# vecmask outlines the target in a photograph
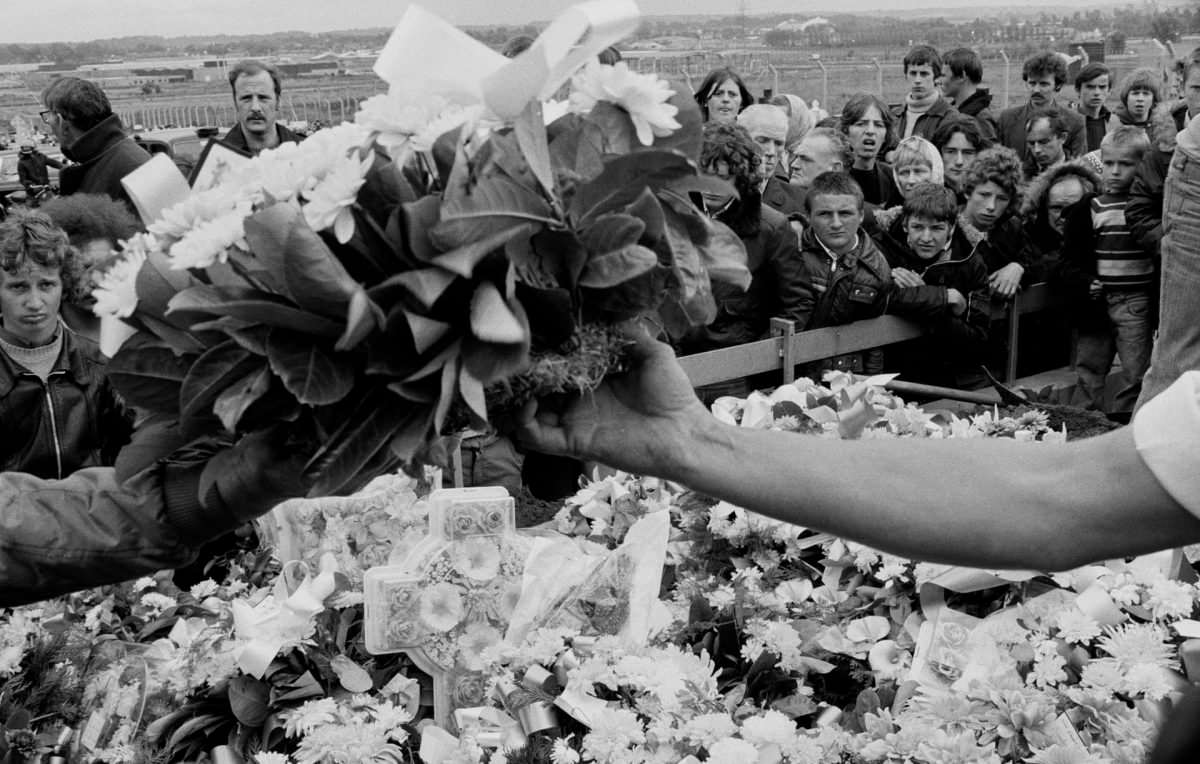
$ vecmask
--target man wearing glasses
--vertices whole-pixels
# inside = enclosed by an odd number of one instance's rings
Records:
[[[50,84],[41,96],[46,108],[39,114],[59,142],[63,155],[74,163],[61,170],[59,180],[61,194],[88,193],[104,194],[124,203],[137,213],[121,184],[121,179],[150,159],[150,155],[126,135],[119,116],[114,113],[105,92],[92,82],[75,77],[62,77]]]

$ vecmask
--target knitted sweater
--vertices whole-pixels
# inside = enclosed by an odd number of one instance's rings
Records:
[[[1095,238],[1096,278],[1109,289],[1141,289],[1151,287],[1154,283],[1154,262],[1130,230],[1125,220],[1125,207],[1129,198],[1127,194],[1119,195],[1105,193],[1091,199],[1090,208]]]

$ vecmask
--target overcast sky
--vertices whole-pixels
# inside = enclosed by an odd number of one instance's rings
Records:
[[[171,36],[191,34],[278,32],[288,30],[317,31],[395,25],[409,3],[404,0],[2,0],[0,12],[0,42],[43,42],[61,40],[74,41],[145,34]],[[546,19],[572,4],[573,0],[426,0],[421,4],[457,24],[516,23]],[[977,5],[1046,5],[1045,0],[746,0],[747,10],[752,13],[785,10],[801,14],[832,8],[848,11],[904,7],[959,7]],[[639,0],[643,14],[702,13],[736,13],[741,0]],[[1094,6],[1093,0],[1052,0],[1052,5]]]

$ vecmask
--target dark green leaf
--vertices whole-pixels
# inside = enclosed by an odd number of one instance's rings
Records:
[[[570,214],[578,227],[585,227],[602,214],[618,210],[634,202],[646,188],[657,190],[688,176],[696,174],[695,166],[679,154],[663,151],[643,151],[607,159],[603,171],[593,180],[578,187],[572,200]]]
[[[116,459],[115,467],[118,480],[122,482],[168,456],[187,443],[173,416],[156,414],[138,424],[130,443],[121,448]]]
[[[564,288],[540,288],[519,282],[516,286],[515,296],[527,313],[534,345],[543,348],[558,348],[569,340],[575,332],[576,320],[570,293]]]
[[[532,98],[514,125],[514,132],[519,145],[531,171],[547,194],[554,194],[554,182],[549,147],[543,118],[541,101]]]
[[[427,196],[417,201],[403,204],[401,220],[404,230],[404,239],[410,252],[416,259],[428,262],[440,252],[432,243],[430,233],[440,220],[441,200],[436,196]]]
[[[529,361],[530,335],[527,318],[519,302],[513,300],[506,307],[511,313],[523,339],[515,343],[507,343],[488,342],[472,337],[464,338],[462,353],[465,370],[485,385],[512,376],[528,367]]]
[[[673,94],[668,102],[678,108],[674,119],[681,127],[668,136],[655,138],[653,146],[655,150],[672,150],[677,151],[693,162],[698,162],[703,144],[703,115],[691,89],[679,82],[672,82]]]
[[[252,322],[332,339],[339,337],[345,328],[339,322],[302,310],[280,297],[256,290],[248,289],[219,288],[203,285],[191,287],[177,294],[170,301],[167,314],[181,319],[200,320],[209,316],[229,316]]]
[[[587,118],[599,126],[605,139],[604,154],[627,154],[636,146],[640,146],[632,121],[625,109],[606,101],[598,101],[589,113]]]
[[[357,486],[374,475],[360,474],[379,452],[388,448],[391,441],[397,433],[411,426],[414,420],[429,417],[429,407],[410,403],[379,385],[366,391],[340,427],[333,432],[323,447],[315,454],[306,467],[306,474],[316,479],[310,496],[332,495]]]
[[[239,422],[248,408],[270,389],[271,373],[264,367],[248,374],[223,391],[213,403],[213,411],[228,432],[235,433]]]
[[[743,290],[749,287],[751,280],[751,274],[747,264],[748,260],[744,242],[726,225],[717,221],[712,221],[712,231],[706,244],[699,248],[704,266],[713,282],[721,282],[731,284]]]
[[[585,305],[600,313],[595,318],[610,321],[617,321],[635,317],[657,309],[667,293],[667,286],[670,279],[670,270],[662,266],[658,266],[638,277],[626,281],[613,288],[601,290],[587,290],[584,301]],[[585,321],[592,317],[585,315]]]
[[[138,311],[131,320],[160,339],[178,354],[195,353],[201,353],[207,348],[202,341],[186,330],[177,327],[153,315]]]
[[[370,333],[383,324],[385,318],[381,309],[370,298],[362,287],[357,287],[351,299],[347,309],[347,323],[345,332],[335,345],[335,349],[339,351],[346,351],[351,350],[358,346]]]
[[[386,152],[375,145],[374,161],[356,197],[357,202],[369,216],[375,220],[381,227],[386,225],[393,211],[402,203],[414,201],[422,196],[405,177],[403,172]]]
[[[311,342],[311,338],[299,333],[273,327],[267,341],[267,355],[271,368],[280,378],[286,387],[303,405],[328,405],[343,399],[353,389],[355,374],[346,357],[329,354]]]
[[[563,231],[545,229],[530,238],[535,253],[540,259],[543,269],[554,277],[560,287],[572,290],[577,286],[577,282],[588,257],[588,252],[576,235],[569,230]]]
[[[138,313],[156,317],[163,317],[167,310],[168,303],[179,292],[200,283],[186,271],[170,271],[168,259],[162,253],[151,253],[143,267],[139,270],[136,281],[136,287],[138,298]],[[180,328],[186,328],[186,323],[166,318]]]
[[[580,239],[589,252],[594,254],[612,252],[638,243],[646,229],[646,222],[637,216],[621,213],[609,213],[596,218],[594,222],[579,232]]]
[[[568,114],[553,123],[547,130],[550,137],[550,151],[554,165],[572,171],[585,182],[597,177],[603,170],[604,147],[605,142],[603,133],[599,125],[578,114]]]
[[[475,415],[476,421],[472,423],[472,426],[486,427],[487,419],[487,409],[485,400],[483,383],[475,377],[464,367],[459,373],[459,391],[469,410]]]
[[[502,174],[497,173],[462,186],[448,189],[442,203],[440,221],[430,232],[430,239],[440,251],[450,251],[509,229],[515,224],[530,222],[556,224],[553,213],[548,203],[535,191]]]
[[[635,278],[658,266],[658,255],[653,251],[640,245],[633,244],[620,249],[590,258],[579,281],[580,286],[598,289],[609,288]]]
[[[430,309],[458,276],[440,268],[433,267],[407,271],[394,275],[383,282],[372,287],[368,292],[372,300],[390,309],[400,298],[396,293],[403,292],[412,295],[423,308]]]
[[[293,204],[279,203],[259,211],[246,220],[246,238],[255,254],[283,274],[287,290],[285,295],[304,309],[332,317],[341,316],[357,285],[317,233],[308,226],[300,209]]]
[[[181,425],[185,435],[191,437],[199,433],[199,426],[213,415],[212,406],[217,397],[234,382],[260,366],[261,358],[250,353],[232,340],[228,340],[203,353],[192,365],[182,383],[179,399]]]
[[[270,687],[265,681],[249,676],[240,674],[230,679],[228,695],[231,710],[240,723],[254,729],[262,726],[270,712],[269,703]]]
[[[528,325],[520,321],[497,288],[489,282],[483,282],[477,286],[471,301],[470,312],[471,328],[474,336],[485,342],[502,344],[529,343]]]
[[[665,235],[665,216],[662,206],[654,192],[648,188],[644,188],[640,195],[625,209],[626,213],[641,220],[644,224],[643,243],[655,248]]]
[[[681,178],[669,184],[668,189],[684,198],[690,193],[707,193],[717,196],[739,198],[739,194],[733,184],[716,176],[705,174],[698,174]],[[686,201],[691,204],[690,200]]]
[[[692,233],[687,227],[694,222],[686,215],[669,206],[664,208],[666,219],[666,238],[670,251],[674,293],[682,303],[689,303],[698,293],[711,291],[708,276],[704,269],[699,249],[694,242]]]
[[[528,236],[538,229],[533,223],[517,223],[495,231],[455,249],[438,255],[431,260],[439,267],[467,278],[472,277],[476,265],[488,255],[515,238]]]
[[[109,379],[124,399],[134,406],[154,411],[177,416],[179,412],[180,389],[195,355],[180,356],[164,344],[146,341],[142,334],[128,340],[106,366],[106,372]]]

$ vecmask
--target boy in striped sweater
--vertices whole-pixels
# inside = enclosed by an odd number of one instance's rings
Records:
[[[1082,198],[1071,210],[1064,233],[1064,245],[1060,276],[1072,303],[1069,314],[1077,330],[1075,358],[1079,397],[1077,402],[1086,407],[1103,410],[1106,382],[1114,357],[1120,358],[1124,380],[1107,412],[1120,415],[1131,413],[1140,391],[1142,378],[1148,368],[1153,341],[1156,264],[1153,253],[1143,248],[1126,223],[1125,210],[1134,174],[1150,144],[1144,130],[1124,124],[1107,134],[1102,141],[1103,192]]]

